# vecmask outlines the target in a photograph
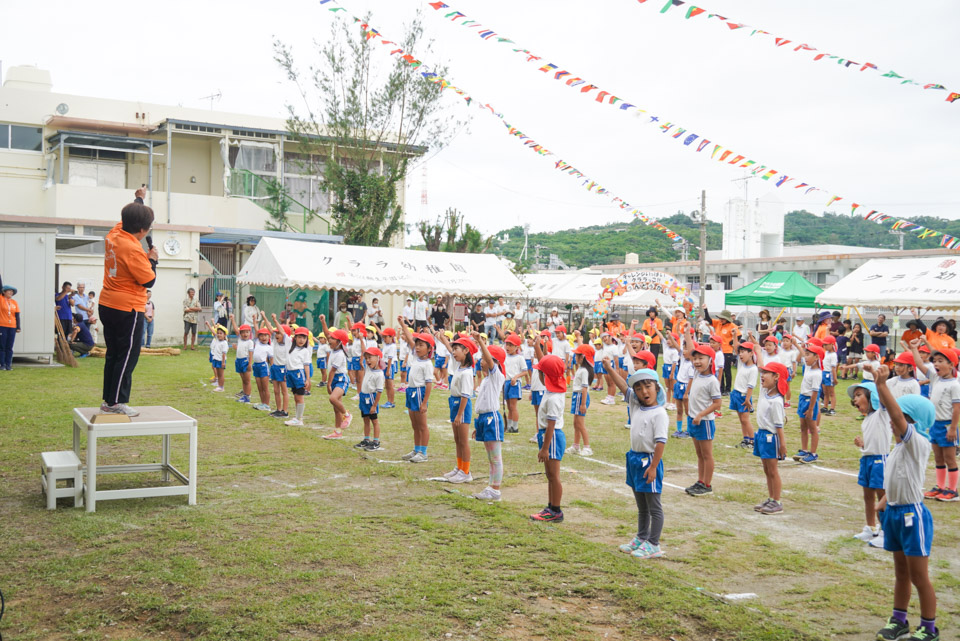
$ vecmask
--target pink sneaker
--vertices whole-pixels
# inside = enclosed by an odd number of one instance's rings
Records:
[[[341,431],[337,430],[330,434],[322,436],[323,439],[334,440],[341,439],[343,436]]]
[[[352,421],[353,416],[349,413],[345,414],[345,415],[340,427],[341,430],[348,428]]]

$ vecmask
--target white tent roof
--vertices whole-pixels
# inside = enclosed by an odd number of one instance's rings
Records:
[[[418,251],[404,249],[322,244],[283,239],[263,238],[237,276],[237,283],[287,288],[312,289],[338,289],[387,294],[408,294],[421,293],[436,295],[526,297],[527,289],[517,277],[493,255]]]
[[[574,273],[568,271],[561,273],[539,273],[523,274],[522,280],[529,290],[525,297],[529,299],[538,300],[549,300],[548,297],[565,283],[569,281],[574,277]]]
[[[960,310],[960,257],[945,255],[923,258],[899,259],[871,259],[816,297],[816,303],[828,305],[894,307],[920,307],[939,310]]]

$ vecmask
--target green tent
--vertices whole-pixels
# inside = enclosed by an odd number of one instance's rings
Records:
[[[746,286],[725,294],[725,305],[749,305],[796,308],[815,308],[822,307],[815,304],[815,299],[823,290],[809,282],[798,273],[792,272],[775,271]]]

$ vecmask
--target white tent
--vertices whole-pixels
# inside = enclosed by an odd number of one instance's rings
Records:
[[[422,293],[433,295],[526,297],[527,288],[495,255],[431,252],[402,249],[325,244],[263,237],[237,276],[237,283],[283,288],[348,290],[386,294],[409,294]]]
[[[597,301],[604,288],[603,281],[611,279],[610,275],[597,272],[579,271],[558,286],[540,296],[541,300],[552,302],[591,305]],[[643,290],[634,290],[612,299],[609,304],[616,306],[626,306],[671,308],[676,307],[676,303],[668,296],[659,292]]]
[[[562,273],[535,273],[525,274],[521,277],[523,282],[530,289],[524,298],[535,300],[550,300],[549,296],[555,291],[573,278],[575,273],[567,271]]]
[[[872,259],[845,277],[816,297],[816,303],[826,305],[893,307],[917,307],[939,310],[960,310],[960,257],[943,255],[924,258],[900,259]]]

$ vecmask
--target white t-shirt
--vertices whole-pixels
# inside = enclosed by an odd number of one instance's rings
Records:
[[[254,348],[254,341],[251,339],[244,340],[238,339],[236,350],[236,359],[249,358],[250,354]]]
[[[667,413],[663,406],[657,406],[647,407],[640,404],[632,389],[628,389],[626,395],[630,408],[630,429],[631,451],[653,454],[657,443],[666,443],[668,435],[668,425],[669,421]]]
[[[688,416],[693,419],[701,412],[705,410],[716,400],[721,398],[720,385],[719,381],[714,375],[706,374],[698,374],[692,380],[687,392],[688,404]],[[712,418],[707,416],[705,420],[709,420]]]
[[[498,307],[495,305],[489,305],[482,310],[485,315],[485,326],[495,325],[499,318],[497,315],[498,311]]]
[[[894,378],[889,378],[886,383],[895,399],[905,395],[914,394],[919,395],[921,391],[919,382],[914,378],[903,378],[898,376]]]
[[[435,356],[439,358],[446,358],[450,355],[450,351],[446,347],[441,341],[437,341],[436,347]]]
[[[529,345],[525,343],[522,348],[522,355],[525,360],[531,360],[532,362],[535,353],[533,346]]]
[[[816,392],[818,392],[822,384],[822,371],[818,368],[814,368],[807,366],[801,382],[800,395],[812,396]]]
[[[402,312],[403,317],[409,321],[414,321],[414,304],[409,303],[403,307]]]
[[[474,387],[474,371],[472,367],[468,367],[458,366],[452,373],[452,377],[449,388],[450,396],[459,396],[467,398],[472,398]]]
[[[796,324],[793,329],[792,334],[795,337],[802,343],[806,342],[810,335],[810,329],[809,325],[805,324],[802,325]]]
[[[695,376],[696,372],[691,361],[686,359],[681,356],[678,369],[675,377],[678,382],[689,384],[693,377]]]
[[[826,351],[823,362],[823,371],[832,373],[833,369],[837,366],[838,362],[838,357],[836,352]]]
[[[785,420],[784,398],[780,394],[768,395],[766,390],[761,390],[759,396],[759,400],[756,412],[758,427],[769,432],[775,433],[778,428],[783,428]]]
[[[560,358],[565,361],[569,350],[569,343],[564,339],[553,339],[552,343],[553,347],[552,353]]]
[[[506,378],[511,379],[522,374],[526,371],[526,365],[524,357],[519,353],[511,355],[509,353],[506,357],[505,362]]]
[[[318,343],[316,351],[318,359],[320,358],[327,359],[332,351],[329,344],[324,343]]]
[[[735,378],[733,389],[741,393],[745,396],[751,395],[753,389],[756,385],[758,378],[759,371],[756,365],[745,365],[741,362],[737,370],[737,374]]]
[[[795,370],[798,356],[799,356],[799,350],[795,348],[789,349],[780,349],[778,353],[779,361],[785,366],[786,366],[791,373]]]
[[[955,378],[944,379],[939,377],[935,382],[931,383],[930,392],[930,400],[934,404],[936,413],[935,417],[937,421],[950,421],[952,418],[952,413],[954,404],[960,403],[960,382]]]
[[[563,324],[563,320],[559,315],[549,315],[546,320],[546,325],[549,330],[554,331],[555,327],[559,326]]]
[[[289,337],[287,337],[284,343],[278,343],[275,338],[272,340],[273,360],[273,365],[285,366],[288,360],[287,356],[289,348]]]
[[[398,345],[399,358],[402,362],[406,362],[411,353],[409,345],[405,340]]]
[[[309,347],[295,347],[292,351],[287,354],[287,371],[302,370],[309,361],[311,356],[311,352]]]
[[[572,385],[572,392],[580,392],[589,387],[589,373],[584,367],[578,367],[574,375]]]
[[[362,356],[364,348],[363,341],[359,338],[354,338],[351,342],[348,348],[349,357],[353,358]]]
[[[566,407],[566,397],[565,393],[557,393],[548,391],[544,393],[538,412],[538,428],[545,430],[550,420],[555,421],[554,430],[563,430],[564,419],[563,419]]]
[[[211,341],[210,348],[210,353],[214,361],[220,361],[225,362],[228,354],[229,346],[227,340],[220,340],[215,338]]]
[[[620,346],[613,342],[603,345],[602,354],[602,358],[610,358],[616,368],[618,360],[621,354]]]
[[[398,348],[396,343],[392,343],[388,344],[385,343],[382,347],[383,358],[385,362],[389,364],[396,361],[397,359]]]
[[[414,356],[410,360],[408,375],[408,383],[410,387],[423,387],[428,383],[433,383],[433,374],[434,364],[432,359],[420,359]]]
[[[335,374],[347,374],[347,358],[342,348],[335,350],[331,350],[329,355],[327,364],[328,370]]]
[[[254,346],[253,355],[253,363],[265,363],[273,357],[273,349],[271,343],[262,343],[258,341]]]
[[[873,372],[865,368],[866,363],[872,364],[871,367],[875,367],[879,365],[879,359],[871,361],[869,360],[861,360],[854,364],[861,372],[862,376],[865,381],[875,381]]]
[[[865,456],[870,455],[881,455],[885,456],[890,453],[891,441],[893,437],[889,414],[882,406],[878,409],[865,416],[861,424],[862,436],[864,445],[860,453]]]
[[[718,350],[715,354],[714,360],[716,373],[718,375],[723,371],[725,362],[725,356],[723,352]]]
[[[674,364],[678,362],[680,358],[680,352],[667,344],[663,344],[663,353],[664,363],[670,364]]]
[[[503,373],[501,373],[499,367],[495,366],[493,370],[482,380],[477,391],[476,408],[475,414],[478,415],[497,411],[500,405],[500,395],[506,379]],[[472,370],[471,372],[471,392],[472,390]]]
[[[370,394],[375,394],[383,391],[385,378],[383,370],[366,368],[363,380],[361,384],[361,393]]]
[[[899,505],[922,504],[926,469],[932,446],[927,439],[916,433],[913,425],[909,425],[902,441],[896,444],[886,460],[884,479],[884,488],[888,505]],[[916,526],[921,515],[915,514],[914,518]]]
[[[531,392],[545,392],[546,390],[545,384],[541,381],[540,374],[538,370],[534,369],[532,373],[531,380]],[[535,357],[532,362],[533,366],[535,367],[539,361]]]
[[[429,304],[427,301],[418,301],[415,303],[414,314],[414,319],[417,321],[426,321]]]

